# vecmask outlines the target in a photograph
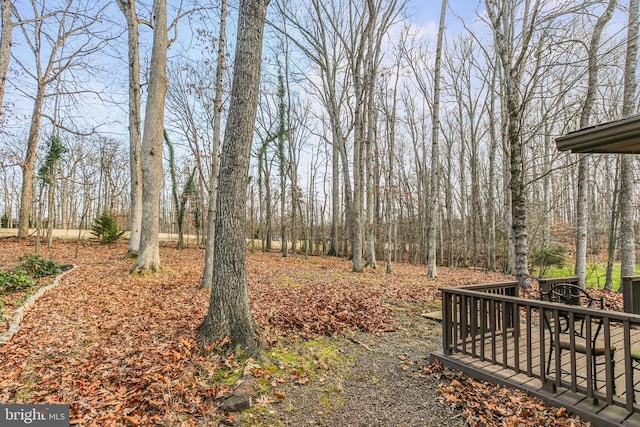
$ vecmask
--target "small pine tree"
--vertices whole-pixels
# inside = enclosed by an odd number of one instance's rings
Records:
[[[92,228],[91,233],[98,237],[103,244],[110,244],[123,237],[126,231],[119,228],[116,219],[107,212],[103,212],[99,217],[95,219]]]

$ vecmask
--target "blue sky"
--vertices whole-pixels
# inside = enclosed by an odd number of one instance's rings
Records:
[[[102,101],[94,97],[85,97],[85,102],[90,102],[90,108],[82,108],[87,121],[94,122],[107,121],[110,129],[122,128],[121,135],[117,132],[110,135],[118,138],[126,136],[126,97],[122,98],[126,93],[126,82],[125,51],[126,35],[121,35],[119,48],[108,48],[107,53],[98,60],[107,71],[102,75],[87,76],[86,84],[91,84],[94,90],[101,91],[100,85],[105,88],[105,96],[109,91],[108,97],[122,100],[121,105],[101,106]],[[407,15],[414,26],[420,28],[420,33],[428,37],[436,35],[441,5],[440,1],[418,0],[409,0],[407,6]],[[13,109],[20,111],[11,127],[10,133],[23,137],[25,131],[18,130],[28,122],[32,106],[32,100],[18,95],[9,85],[7,89],[7,99],[14,102]],[[450,15],[451,11],[473,20],[474,13],[479,1],[457,1],[449,3],[449,12],[447,18],[447,27],[459,27],[457,20]],[[33,63],[33,58],[22,38],[21,31],[17,27],[14,31],[14,54],[26,63]],[[168,56],[181,55],[182,47],[191,45],[189,32],[194,30],[183,20],[185,28],[180,30],[178,43],[170,51]],[[141,26],[141,39],[145,44],[141,49],[141,58],[144,64],[148,57],[150,31],[147,27]],[[233,42],[232,32],[237,16],[236,1],[231,0],[228,20],[229,30],[229,42]],[[108,11],[114,22],[121,22],[124,28],[124,18],[115,5],[115,1],[109,1]],[[144,19],[148,19],[150,0],[138,0],[138,12]],[[29,18],[32,14],[30,3],[20,1],[15,5],[20,9],[22,17]],[[28,87],[32,82],[24,76],[12,79],[20,86]],[[56,7],[58,0],[48,0],[44,3],[49,7]],[[14,60],[13,66],[14,70],[16,65]]]
[[[100,107],[99,99],[94,99],[91,107],[83,110],[87,117],[96,114],[91,120],[109,120],[112,124],[108,126],[113,129],[122,129],[114,137],[126,137],[126,80],[125,51],[126,36],[121,36],[118,49],[110,49],[99,61],[105,64],[106,71],[103,76],[92,76],[88,80],[99,91],[101,85],[113,92],[113,97],[120,101],[116,104]],[[450,41],[454,34],[464,32],[461,20],[478,31],[487,31],[486,25],[479,23],[474,24],[478,12],[482,13],[484,6],[484,0],[449,0],[446,19],[447,37]],[[425,0],[408,0],[406,14],[415,29],[423,36],[435,42],[441,6],[441,1]],[[22,112],[14,126],[13,131],[28,122],[32,104],[30,99],[17,96],[15,89],[7,86],[7,98],[15,100],[14,107]],[[180,54],[180,45],[190,45],[189,33],[193,29],[187,26],[179,33],[180,42],[170,50],[169,56]],[[16,55],[22,56],[28,63],[30,54],[23,42],[21,45],[19,31],[17,28],[14,32]],[[149,58],[148,39],[150,31],[144,26],[141,30],[142,37],[147,39],[147,43],[142,49],[141,55],[143,62]],[[109,8],[113,21],[123,23],[124,19],[112,0],[110,0]],[[229,11],[228,21],[230,29],[233,28],[238,10],[233,6]],[[29,3],[20,1],[17,5],[28,13]],[[148,14],[148,8],[140,6],[138,11],[143,15]],[[624,22],[624,13],[617,12],[618,20]],[[18,82],[28,84],[28,79],[20,78]],[[47,4],[55,5],[58,0],[48,0]],[[139,0],[140,3],[150,3],[152,0]],[[230,30],[229,41],[234,41]],[[625,23],[619,21],[618,28]],[[238,1],[231,1],[232,5]]]
[[[415,25],[429,29],[428,33],[434,36],[437,34],[438,24],[440,18],[441,2],[432,0],[409,0],[406,9],[408,17]],[[452,1],[448,1],[447,14],[445,20],[445,24],[448,31],[457,31],[463,29],[459,19],[463,19],[468,23],[473,22],[476,18],[476,12],[484,9],[484,2],[479,0],[458,0]]]

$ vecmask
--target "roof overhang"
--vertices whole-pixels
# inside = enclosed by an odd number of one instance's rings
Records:
[[[605,123],[572,132],[555,139],[558,151],[570,151],[574,153],[617,153],[640,154],[640,115]]]

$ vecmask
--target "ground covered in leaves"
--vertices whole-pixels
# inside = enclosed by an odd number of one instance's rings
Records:
[[[162,274],[146,277],[130,277],[125,243],[104,246],[92,241],[56,241],[43,255],[60,263],[78,266],[61,280],[61,285],[45,294],[26,314],[19,333],[0,349],[0,403],[70,403],[73,425],[209,425],[230,424],[253,425],[323,425],[327,426],[370,425],[540,425],[581,425],[564,411],[549,407],[520,393],[478,382],[428,363],[429,352],[440,350],[440,327],[422,315],[439,307],[438,287],[505,280],[502,276],[479,271],[439,269],[439,279],[427,280],[423,267],[394,263],[394,274],[386,275],[383,268],[353,274],[346,259],[300,256],[283,259],[277,254],[249,254],[248,277],[252,311],[259,326],[271,364],[256,366],[224,354],[200,352],[194,338],[208,307],[208,291],[198,290],[205,251],[198,249],[177,250],[163,246],[161,256],[166,269]],[[248,371],[255,380],[253,408],[238,415],[217,412],[218,407]],[[10,268],[21,256],[34,252],[32,242],[0,241],[0,268]]]

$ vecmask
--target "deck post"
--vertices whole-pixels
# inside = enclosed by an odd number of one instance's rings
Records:
[[[625,312],[630,313],[636,314],[640,314],[640,276],[624,276],[621,283],[623,294],[623,308]]]
[[[443,289],[442,294],[442,320],[443,332],[442,336],[443,342],[443,351],[444,355],[450,355],[450,346],[452,330],[451,313],[451,299],[454,297]]]

